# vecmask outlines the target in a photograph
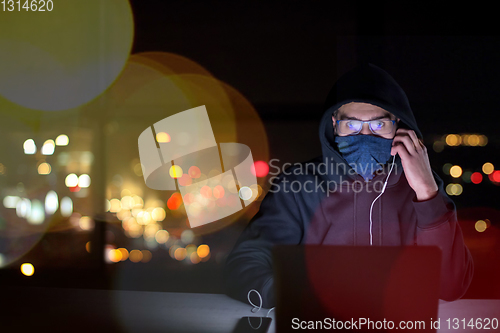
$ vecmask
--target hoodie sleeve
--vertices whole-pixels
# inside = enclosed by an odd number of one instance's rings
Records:
[[[276,305],[274,290],[272,258],[272,247],[276,244],[299,244],[304,234],[303,226],[293,192],[286,186],[289,182],[283,176],[276,178],[270,190],[262,202],[259,211],[243,231],[236,244],[226,261],[224,272],[224,285],[227,295],[246,303],[248,302],[247,295],[251,289],[257,290],[262,298],[262,307],[269,308]],[[258,298],[254,292],[250,297],[254,304],[259,305]]]
[[[456,208],[453,202],[444,192],[441,179],[436,174],[435,176],[439,186],[439,191],[436,196],[428,200],[420,202],[412,201],[417,215],[417,222],[416,241],[417,245],[432,246],[437,246],[441,249],[442,253],[440,298],[447,301],[452,301],[458,299],[464,295],[468,288],[472,279],[474,267],[472,258],[470,253],[464,242],[462,232],[457,220]]]

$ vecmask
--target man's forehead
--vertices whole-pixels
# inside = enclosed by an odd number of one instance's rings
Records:
[[[349,117],[354,117],[356,118],[360,116],[380,117],[396,118],[396,116],[384,109],[375,105],[367,103],[352,102],[347,104],[342,105],[339,109],[338,116]]]

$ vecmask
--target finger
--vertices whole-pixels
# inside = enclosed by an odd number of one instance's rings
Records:
[[[413,130],[409,130],[408,133],[409,136],[412,140],[416,151],[419,153],[422,151],[423,144],[419,138],[418,138],[416,134]]]
[[[393,140],[393,144],[396,143],[400,142],[400,143],[404,144],[404,145],[409,153],[413,155],[417,153],[415,145],[409,135],[399,134],[401,135],[397,135]]]
[[[410,130],[409,129],[403,128],[398,128],[396,132],[396,134],[399,133],[406,133]]]
[[[397,154],[399,154],[402,160],[409,159],[411,155],[408,151],[406,147],[403,143],[398,142],[397,141],[391,149],[391,155],[394,156]]]
[[[399,128],[396,132],[397,135],[399,131],[399,134],[407,134],[411,137],[414,142],[416,149],[419,150],[420,148],[421,147],[423,151],[426,151],[427,149],[422,139],[418,138],[414,130],[412,130],[404,128]]]

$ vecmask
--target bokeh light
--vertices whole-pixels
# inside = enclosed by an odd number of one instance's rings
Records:
[[[151,215],[152,219],[156,221],[163,221],[165,218],[166,217],[166,213],[164,209],[160,207],[157,207],[152,210]]]
[[[193,242],[195,236],[193,231],[189,229],[185,229],[187,230],[183,230],[181,234],[181,240],[184,244],[188,244]]]
[[[461,137],[461,141],[462,145],[466,146],[470,146],[474,147],[479,146],[486,146],[488,142],[488,138],[484,135],[480,134],[462,134]]]
[[[482,169],[483,173],[487,175],[491,174],[494,170],[494,165],[492,163],[488,162],[483,164]]]
[[[188,175],[192,178],[199,178],[201,176],[201,172],[199,168],[196,166],[191,166],[188,171]]]
[[[197,251],[197,255],[201,258],[207,257],[209,255],[210,251],[210,249],[208,245],[206,244],[202,244],[198,246]]]
[[[23,263],[20,268],[21,271],[23,275],[28,276],[32,276],[34,273],[34,266],[30,263]]]
[[[147,250],[143,250],[141,251],[142,253],[142,257],[141,261],[145,263],[150,261],[152,259],[152,255],[151,251]]]
[[[122,197],[120,201],[121,203],[121,209],[124,210],[129,210],[133,208],[135,204],[135,202],[133,198],[129,195],[126,195]]]
[[[462,194],[463,190],[463,187],[459,184],[455,184],[451,183],[446,186],[446,191],[448,195],[453,195],[457,196]]]
[[[252,172],[252,173],[258,177],[266,177],[269,172],[269,164],[263,161],[255,161],[253,165]]]
[[[185,259],[187,254],[187,252],[185,248],[180,247],[176,249],[174,253],[174,257],[175,259],[180,261]]]
[[[166,143],[171,141],[171,138],[169,134],[165,132],[160,132],[156,134],[156,141],[159,143]]]
[[[88,231],[93,229],[95,224],[93,219],[88,216],[82,216],[79,220],[78,225],[79,223],[79,227],[83,230]]]
[[[107,259],[111,262],[116,263],[122,260],[122,253],[120,250],[114,249],[108,249],[107,252]]]
[[[36,147],[36,145],[33,139],[27,139],[23,144],[24,153],[27,154],[35,154],[37,150]]]
[[[241,187],[238,193],[239,193],[239,197],[243,200],[248,200],[252,197],[253,193],[251,189],[249,187],[245,186]]]
[[[3,204],[5,208],[16,208],[17,202],[21,199],[17,196],[5,196],[3,200]]]
[[[444,174],[449,175],[450,175],[450,170],[453,165],[451,163],[447,163],[445,164],[444,164],[442,169]]]
[[[200,262],[201,260],[202,259],[198,256],[197,252],[192,252],[194,253],[191,253],[189,257],[191,262],[191,263],[196,264]]]
[[[201,105],[206,105],[217,142],[240,142],[252,147],[253,160],[268,161],[268,145],[266,131],[258,114],[252,105],[242,94],[232,87],[212,77],[207,76],[208,71],[197,71],[202,67],[190,60],[180,56],[158,52],[154,57],[142,53],[132,55],[122,73],[113,85],[99,99],[104,99],[102,103],[92,102],[84,107],[85,117],[93,115],[97,118],[106,113],[108,121],[115,118],[117,122],[124,117],[135,116],[139,113],[152,117],[157,110],[167,110],[164,117]],[[187,209],[203,214],[212,205],[216,204],[215,200],[200,205],[191,194],[183,198],[172,195],[166,202],[167,214],[178,217],[186,213],[183,209],[178,210],[184,201]],[[202,177],[199,161],[194,160],[189,164],[179,164],[184,170],[177,170],[174,175],[179,186],[187,186],[188,182],[197,183]],[[253,206],[236,213],[221,223],[213,223],[202,232],[207,233],[238,220],[243,214],[253,215],[258,207]],[[226,206],[239,205],[240,201],[236,195],[231,199],[225,200],[229,192],[228,188],[224,188],[224,197],[216,184],[209,183],[213,198],[224,200],[216,203]],[[133,168],[136,175],[143,174],[138,160],[132,164],[127,165],[128,169]],[[156,132],[156,141],[166,141],[164,133]],[[164,61],[171,59],[183,59],[179,62],[169,63]],[[171,135],[171,143],[183,139]],[[176,64],[191,64],[177,69]],[[111,200],[115,193],[108,193],[107,198]],[[203,170],[206,179],[210,170]],[[188,202],[193,202],[192,207],[188,208]],[[259,179],[259,182],[264,183],[266,179]],[[162,143],[167,147],[169,143]]]
[[[129,260],[135,263],[136,263],[140,262],[143,258],[143,254],[140,250],[135,249],[131,251],[130,250],[129,256]]]
[[[478,146],[480,142],[480,139],[478,135],[472,134],[468,136],[467,145],[472,146]]]
[[[169,234],[167,230],[158,230],[155,235],[155,239],[159,244],[163,244],[167,242],[169,238]]]
[[[181,167],[177,165],[172,165],[169,170],[169,173],[170,177],[174,178],[178,178],[182,177],[183,173],[183,171]]]
[[[114,198],[110,200],[110,206],[109,211],[113,213],[116,213],[121,210],[121,201],[115,198]]]
[[[434,140],[433,146],[433,150],[438,153],[442,152],[443,151],[445,146],[443,141],[439,140],[435,141]]]
[[[171,195],[167,202],[167,207],[171,210],[177,210],[180,206],[182,203],[182,197],[180,193],[176,192]]]
[[[41,201],[35,199],[31,201],[31,208],[29,213],[26,217],[28,222],[33,225],[39,225],[43,223],[45,219],[45,215],[44,206]]]
[[[26,198],[21,198],[23,199],[18,200],[16,206],[16,213],[18,217],[25,218],[29,216],[31,212],[31,202],[30,200]]]
[[[461,166],[455,165],[451,167],[449,171],[451,176],[455,178],[459,178],[462,174],[462,168],[460,167]]]
[[[58,146],[67,146],[69,143],[69,139],[67,135],[63,134],[62,134],[56,137],[55,144]]]
[[[30,11],[14,11],[2,16],[0,23],[0,93],[9,100],[27,108],[46,111],[65,110],[78,107],[90,101],[107,89],[121,72],[129,56],[132,45],[134,28],[131,8],[128,0],[103,1],[93,0],[84,1],[67,1],[57,2],[57,7],[47,15],[35,15]]]
[[[486,146],[488,144],[488,140],[487,136],[483,135],[479,135],[479,146]]]
[[[51,166],[50,164],[46,162],[41,162],[43,163],[40,163],[37,169],[38,174],[43,175],[47,175],[51,173]]]
[[[467,183],[470,183],[471,181],[472,172],[470,171],[464,171],[462,174],[462,180]]]
[[[81,188],[87,188],[89,187],[91,183],[91,179],[89,175],[87,174],[83,174],[78,177],[78,181],[77,185]]]
[[[178,177],[178,184],[181,186],[188,186],[192,184],[192,179],[189,175],[184,173],[179,179]]]
[[[68,187],[74,187],[78,185],[78,177],[76,174],[72,173],[68,175],[67,176],[65,179],[65,185]]]
[[[206,186],[201,187],[200,192],[201,195],[205,198],[211,198],[212,196],[212,190],[209,186],[205,185]]]
[[[470,178],[472,183],[477,184],[481,183],[483,179],[483,177],[481,173],[479,172],[473,172]]]
[[[480,232],[484,232],[487,228],[488,227],[486,222],[482,220],[478,220],[475,224],[475,227],[476,231]]]
[[[51,155],[54,153],[55,149],[55,144],[53,140],[46,140],[43,145],[41,149],[42,156],[43,155]]]
[[[128,259],[129,255],[129,253],[127,249],[125,248],[118,248],[117,251],[119,251],[121,254],[121,261],[124,261]]]
[[[223,197],[224,197],[225,192],[224,188],[220,185],[216,185],[213,190],[213,194],[214,198],[219,199]]]
[[[461,144],[461,137],[460,135],[452,134],[448,134],[446,137],[445,141],[448,146],[457,146]]]
[[[47,194],[45,198],[45,212],[49,215],[50,215],[54,214],[57,210],[59,205],[58,200],[58,196],[56,192],[52,190],[47,193]]]
[[[496,183],[500,183],[500,170],[496,170],[494,171],[488,175],[489,179],[493,182]]]
[[[158,230],[159,232],[160,227],[161,226],[156,223],[151,223],[147,225],[146,225],[144,229],[143,236],[145,240],[151,239],[154,238],[157,232]]]

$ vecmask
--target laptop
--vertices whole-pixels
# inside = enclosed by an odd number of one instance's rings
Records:
[[[276,309],[276,333],[307,330],[318,332],[325,331],[368,332],[372,331],[385,332],[404,329],[416,332],[436,332],[435,326],[438,319],[439,289],[441,257],[440,248],[432,246],[412,246],[406,247],[362,246],[278,245],[273,248],[275,293],[277,302]]]

